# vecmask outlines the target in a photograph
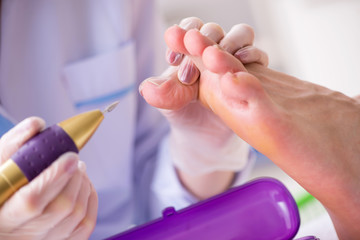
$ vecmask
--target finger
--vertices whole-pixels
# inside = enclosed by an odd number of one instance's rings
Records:
[[[177,76],[180,82],[186,85],[191,85],[196,82],[196,81],[199,77],[200,74],[199,71],[195,65],[190,58],[186,56],[184,60],[181,64],[178,70]]]
[[[93,186],[91,186],[91,191],[90,196],[88,201],[88,205],[86,215],[78,225],[72,234],[69,238],[69,240],[88,239],[93,231],[95,226],[96,222],[98,207],[98,197],[96,192]]]
[[[4,162],[10,158],[24,143],[37,133],[42,130],[45,126],[45,122],[41,118],[35,117],[31,117],[24,120],[18,124],[1,137],[0,142],[0,164]]]
[[[184,45],[186,49],[190,56],[191,55],[197,57],[201,57],[202,53],[206,47],[214,45],[216,45],[216,42],[208,38],[200,33],[200,31],[193,29],[194,30],[189,30],[184,36]]]
[[[190,17],[184,19],[180,22],[179,27],[186,31],[190,29],[200,29],[203,25],[203,23],[201,19],[194,17]],[[169,64],[175,66],[179,65],[182,61],[184,55],[182,53],[173,51],[172,50],[168,48],[166,52],[166,59]]]
[[[258,63],[266,67],[267,67],[269,63],[269,59],[267,53],[259,49],[254,46],[248,46],[238,50],[234,55],[236,58],[240,60],[243,64],[254,63]]]
[[[76,206],[76,200],[79,195],[81,185],[82,186],[84,171],[85,173],[85,167],[84,163],[78,162],[78,169],[74,175],[68,182],[59,194],[48,204],[44,210],[41,215],[32,220],[30,224],[26,224],[15,231],[23,231],[30,230],[38,226],[46,226],[50,229],[56,226],[64,219],[71,214]]]
[[[166,53],[166,60],[169,64],[173,66],[177,66],[182,62],[184,55],[180,53],[172,51],[171,49],[167,48]]]
[[[233,54],[239,49],[249,45],[252,45],[254,40],[254,31],[249,25],[245,24],[240,24],[233,26],[231,29],[219,43],[220,47],[232,54]]]
[[[199,71],[195,65],[191,60],[189,57],[185,57],[185,61],[182,61],[182,62],[178,71],[178,78],[183,84],[187,85],[191,85],[195,83],[198,78],[200,74]],[[214,23],[206,23],[201,27],[200,32],[200,33],[216,43],[220,41],[224,36],[224,32],[223,30],[218,24]]]
[[[14,229],[17,233],[22,233],[25,235],[31,233],[34,237],[38,233],[38,237],[46,235],[51,229],[58,228],[61,221],[69,215],[73,210],[75,205],[75,201],[78,196],[81,184],[82,184],[82,175],[81,171],[77,171],[77,172],[70,180],[61,192],[56,196],[54,200],[49,203],[41,214],[37,217],[27,222],[18,228]],[[65,228],[63,234],[70,234],[65,232]],[[41,230],[38,226],[42,226]]]
[[[42,214],[45,208],[63,189],[68,183],[78,168],[78,158],[77,154],[71,153],[64,154],[49,167],[32,181],[28,184],[21,188],[9,199],[4,204],[0,210],[0,217],[1,227],[9,231],[11,231],[28,221]]]
[[[216,43],[219,43],[224,37],[225,33],[221,26],[215,23],[207,23],[203,25],[200,30],[200,33],[210,39]]]
[[[228,57],[223,57],[217,61],[212,63],[212,65],[218,64],[222,66],[229,66],[229,71],[237,72],[238,71],[246,71],[246,70],[242,63],[230,54],[223,50],[218,47],[212,46],[214,45],[218,46],[211,40],[204,36],[200,32],[193,30],[189,30],[184,37],[184,44],[186,48],[191,55],[194,62],[200,71],[201,72],[206,68],[203,53],[206,48],[212,49],[211,54],[220,53],[223,55],[225,55]],[[225,62],[219,62],[223,60],[228,60]],[[207,55],[206,58],[212,57]],[[216,60],[216,58],[212,58],[212,60]]]
[[[166,109],[176,110],[181,108],[197,98],[198,89],[198,85],[185,86],[181,84],[177,76],[177,67],[170,67],[168,71],[161,76],[157,77],[148,78],[142,82],[139,88],[140,93],[149,104],[157,108]]]
[[[164,38],[166,43],[168,47],[171,51],[183,54],[188,54],[188,53],[183,41],[184,39],[184,37],[187,32],[187,31],[180,27],[176,25],[173,25],[175,26],[170,27],[165,31]]]
[[[180,23],[179,24],[180,27],[186,30],[195,29],[200,29],[203,25],[203,21],[200,19],[196,17],[190,17],[182,19]]]
[[[45,239],[66,239],[69,237],[76,227],[82,220],[86,215],[87,210],[88,206],[89,197],[91,193],[91,185],[89,179],[84,172],[81,177],[82,177],[81,187],[80,187],[78,195],[71,213],[65,218],[60,222],[46,235]],[[84,164],[83,162],[80,163]]]

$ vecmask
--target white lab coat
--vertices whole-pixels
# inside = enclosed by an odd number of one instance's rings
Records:
[[[158,73],[156,69],[160,59],[164,59],[164,48],[163,31],[159,27],[153,1],[146,0],[2,0],[0,78],[0,94],[1,106],[16,122],[33,115],[39,116],[45,119],[48,125],[54,124],[78,113],[91,109],[102,108],[116,100],[121,100],[117,108],[107,115],[101,126],[80,154],[81,159],[86,162],[88,174],[99,195],[98,221],[92,239],[100,239],[122,231],[131,225],[141,223],[160,214],[160,210],[170,205],[180,208],[197,201],[183,189],[171,164],[171,160],[164,141],[164,147],[158,155],[158,147],[168,130],[167,123],[157,110],[147,105],[138,93],[138,85],[144,79]]]

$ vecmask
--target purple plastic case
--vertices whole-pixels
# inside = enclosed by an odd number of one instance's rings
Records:
[[[213,240],[253,239],[260,240],[269,240],[292,239],[297,233],[300,223],[299,213],[295,201],[289,192],[283,184],[277,180],[270,178],[261,178],[231,189],[226,192],[178,211],[171,207],[168,208],[163,211],[163,217],[108,238],[108,240],[132,240],[136,239],[147,240],[198,240],[202,239]]]
[[[18,166],[22,171],[28,180],[29,182],[38,175],[62,154],[69,151],[78,153],[78,149],[73,141],[63,129],[57,125],[53,125],[35,136],[25,143],[11,158]]]

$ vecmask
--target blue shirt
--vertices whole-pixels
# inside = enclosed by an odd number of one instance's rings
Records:
[[[14,124],[9,120],[7,118],[0,114],[0,137],[6,132],[14,126]]]

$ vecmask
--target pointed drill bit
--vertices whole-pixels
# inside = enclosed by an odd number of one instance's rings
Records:
[[[117,105],[118,105],[120,101],[115,101],[117,102],[114,102],[106,107],[104,111],[102,112],[105,113],[110,112],[114,109],[115,109]]]

